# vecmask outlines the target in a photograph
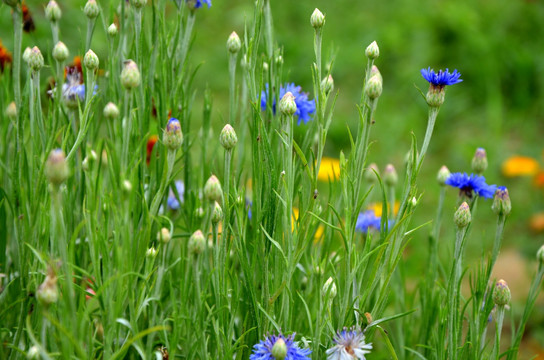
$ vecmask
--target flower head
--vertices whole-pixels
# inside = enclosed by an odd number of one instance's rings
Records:
[[[279,335],[270,335],[259,343],[254,345],[253,352],[250,357],[250,360],[274,360],[275,358],[272,353],[275,344],[279,341],[280,345],[283,341],[286,348],[286,353],[285,360],[309,360],[310,358],[311,350],[307,349],[301,349],[294,340],[295,334],[285,336],[280,333]]]
[[[175,186],[177,193],[177,195],[172,188],[169,191],[169,193],[167,201],[167,206],[172,210],[178,210],[180,207],[180,202],[184,202],[184,189],[185,191],[184,183],[180,180],[176,180],[175,182]]]
[[[493,198],[497,185],[488,185],[485,181],[485,177],[479,175],[463,173],[452,173],[446,180],[445,184],[450,186],[459,188],[462,195],[466,195],[468,198],[472,198],[474,192],[480,197],[489,198],[487,199]]]
[[[360,213],[357,220],[356,227],[357,230],[365,234],[368,232],[369,228],[373,228],[376,230],[380,229],[381,222],[381,218],[376,216],[373,210],[369,210]]]
[[[186,0],[186,2],[191,9],[197,9],[202,7],[204,3],[205,4],[206,4],[209,9],[212,5],[211,0]]]
[[[78,72],[76,68],[71,67],[67,67],[66,80],[62,87],[62,98],[65,102],[66,106],[73,108],[78,108],[78,101],[82,103],[85,99],[85,85],[80,83],[81,81],[81,73]],[[97,94],[96,93],[97,85],[95,85],[93,95]],[[55,90],[50,91],[54,96]]]
[[[295,98],[296,110],[295,114],[298,118],[298,124],[300,125],[302,119],[306,125],[311,119],[310,114],[314,113],[316,108],[315,100],[308,100],[308,94],[301,91],[301,87],[297,86],[293,83],[287,84],[280,87],[279,99],[282,99],[286,93],[290,92]],[[262,91],[261,98],[261,108],[264,112],[267,106],[268,94],[268,84],[266,84],[266,89]],[[276,112],[276,99],[273,100],[272,108],[274,113]]]
[[[503,162],[502,167],[502,172],[504,176],[508,177],[527,176],[531,176],[537,174],[539,169],[539,164],[537,160],[533,158],[524,156],[511,156]]]
[[[334,342],[336,345],[326,351],[327,357],[328,360],[358,359],[363,360],[365,359],[365,354],[368,354],[372,348],[372,344],[365,343],[364,334],[360,331],[353,329],[349,330],[344,328],[342,331],[337,333],[334,338]]]
[[[453,85],[462,82],[461,75],[457,70],[454,70],[453,73],[449,73],[449,71],[447,68],[445,71],[441,70],[437,73],[429,67],[428,69],[421,69],[421,73],[424,78],[432,85],[439,87],[443,87],[447,85]]]

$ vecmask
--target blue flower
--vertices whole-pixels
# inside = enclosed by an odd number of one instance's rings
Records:
[[[369,228],[373,228],[379,231],[381,223],[381,217],[376,216],[373,210],[369,210],[360,213],[357,220],[356,227],[357,230],[365,234],[368,232]]]
[[[246,197],[245,204],[246,202],[246,207],[248,214],[248,219],[251,220],[252,220],[252,201],[251,201],[247,198]]]
[[[277,335],[269,335],[268,337],[257,344],[255,344],[253,348],[253,352],[250,356],[249,360],[273,360],[275,359],[272,353],[272,349],[274,345],[278,339],[282,339],[285,343],[287,354],[284,360],[310,360],[309,356],[311,353],[311,349],[302,349],[298,347],[297,343],[294,342],[294,338],[295,334],[292,334],[286,337],[281,334]]]
[[[197,8],[201,8],[205,3],[209,9],[212,5],[211,0],[186,0],[186,2],[190,3],[194,6],[195,10]]]
[[[468,198],[472,198],[474,192],[480,197],[489,198],[493,198],[497,185],[490,185],[486,184],[485,177],[479,175],[463,173],[453,173],[446,179],[445,184],[450,186],[455,187],[460,189],[460,193],[467,196]]]
[[[369,353],[372,348],[372,344],[365,343],[365,338],[363,333],[354,329],[349,330],[344,329],[336,334],[333,341],[336,345],[326,351],[327,357],[328,360],[334,360],[355,359],[364,360],[365,356],[364,355]]]
[[[79,102],[83,102],[85,99],[85,85],[80,83],[81,75],[77,70],[73,71],[68,71],[66,77],[66,82],[62,86],[62,97],[68,107],[73,108],[77,108]],[[95,95],[98,88],[96,84],[92,95]],[[51,94],[55,95],[55,90],[51,90]]]
[[[284,86],[281,86],[280,89],[279,98],[281,99],[287,92],[291,92],[295,97],[295,101],[297,108],[295,114],[298,118],[298,125],[300,125],[302,119],[306,125],[311,119],[310,114],[314,113],[316,108],[315,100],[308,100],[308,94],[301,91],[301,87],[297,86],[293,83],[289,83]],[[267,106],[268,92],[268,84],[266,84],[266,89],[262,91],[261,98],[261,108],[264,112]],[[272,107],[274,114],[276,111],[276,100],[274,98]]]
[[[183,202],[184,200],[183,195],[184,197],[184,183],[180,180],[176,180],[175,183],[176,190],[179,196],[179,200],[172,188],[169,191],[169,193],[167,201],[167,206],[172,210],[178,210],[180,207],[180,201]]]
[[[448,69],[445,71],[441,70],[437,73],[429,67],[428,69],[421,69],[421,73],[424,78],[432,85],[440,87],[443,87],[447,85],[453,85],[463,81],[464,80],[460,79],[461,75],[456,69],[450,74]]]

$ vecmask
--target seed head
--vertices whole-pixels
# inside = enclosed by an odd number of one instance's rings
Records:
[[[376,41],[374,41],[369,45],[368,45],[365,51],[365,55],[370,59],[373,60],[379,57],[379,49],[378,45]]]
[[[241,41],[237,33],[233,31],[230,35],[227,41],[227,49],[230,53],[235,54],[239,52],[241,48]]]
[[[225,125],[220,134],[220,138],[219,139],[220,143],[226,150],[230,150],[234,148],[238,141],[236,133],[232,126],[230,124],[226,124],[228,125]]]
[[[59,41],[55,46],[52,53],[54,59],[60,63],[64,62],[68,57],[69,56],[69,52],[67,47],[66,46],[63,42]]]

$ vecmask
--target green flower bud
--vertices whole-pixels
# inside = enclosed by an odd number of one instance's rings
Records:
[[[89,51],[85,54],[83,62],[85,67],[90,70],[96,70],[99,66],[99,60],[97,56],[92,50],[87,50]]]
[[[132,191],[132,185],[130,181],[128,180],[124,180],[121,185],[122,185],[121,188],[123,192],[125,195],[129,195]]]
[[[322,296],[325,297],[329,297],[330,299],[334,298],[337,294],[337,288],[335,283],[331,276],[329,277],[324,284],[322,288]]]
[[[497,282],[495,287],[493,291],[492,297],[495,304],[500,307],[506,305],[510,302],[511,298],[511,293],[505,281],[501,279]]]
[[[57,1],[51,0],[48,4],[45,9],[45,14],[47,19],[51,22],[56,22],[60,20],[62,15],[61,9],[60,8],[56,2]]]
[[[118,33],[118,29],[115,23],[112,23],[108,28],[107,32],[110,37],[115,37]]]
[[[189,239],[188,245],[188,249],[190,253],[194,255],[198,255],[202,253],[205,249],[206,243],[205,238],[201,230],[197,230],[197,231],[193,233]]]
[[[465,202],[463,202],[455,213],[454,217],[454,221],[457,227],[461,229],[465,228],[470,224],[471,220],[471,214],[469,205]]]
[[[51,184],[58,186],[64,182],[68,178],[69,174],[69,170],[64,151],[60,149],[54,149],[50,154],[46,162],[45,167],[45,175]]]
[[[220,134],[219,140],[221,145],[226,149],[224,150],[230,150],[234,148],[238,141],[236,133],[232,126],[230,124],[226,124],[228,125],[225,125]]]
[[[321,88],[324,93],[328,95],[329,93],[333,91],[334,87],[334,81],[332,76],[330,75],[329,75],[323,79],[321,83]]]
[[[428,91],[426,95],[426,101],[429,106],[430,107],[437,108],[441,106],[444,102],[445,98],[445,87],[443,86],[438,86],[431,84]]]
[[[104,107],[103,113],[104,117],[110,120],[114,120],[118,118],[120,114],[120,112],[118,108],[114,103],[110,102]]]
[[[382,93],[383,89],[383,82],[381,76],[374,76],[370,77],[365,87],[365,93],[368,97],[369,98],[373,100],[377,99]]]
[[[124,67],[121,73],[121,84],[126,90],[130,90],[140,85],[140,73],[137,65],[133,60],[128,60],[124,62]]]
[[[297,108],[294,95],[291,92],[287,92],[282,98],[280,101],[279,107],[280,111],[283,115],[290,116],[291,116],[295,114],[297,110]]]
[[[53,269],[49,267],[48,273],[43,283],[39,287],[36,294],[39,302],[46,307],[52,304],[57,302],[59,294],[58,295],[57,279],[56,275]]]
[[[221,185],[218,179],[215,175],[212,175],[207,181],[204,187],[204,195],[206,199],[212,202],[214,201],[221,202],[222,200],[222,194],[223,194],[222,190]]]
[[[131,0],[131,4],[137,9],[140,9],[146,5],[147,1],[148,0]]]
[[[7,107],[5,111],[6,116],[11,120],[14,121],[17,117],[17,109],[16,105],[14,101],[12,101]]]
[[[30,47],[26,47],[23,53],[22,58],[28,66],[30,66],[29,62],[30,60],[30,56],[32,52],[32,49]]]
[[[511,210],[511,202],[507,188],[503,186],[499,186],[494,195],[494,201],[493,199],[492,209],[495,214],[500,216],[501,215],[506,216],[510,214]]]
[[[365,53],[365,54],[369,59],[373,60],[379,57],[379,49],[378,45],[376,41],[374,41],[366,48]]]
[[[380,174],[378,167],[375,163],[371,163],[364,173],[364,180],[369,183],[372,184],[376,183],[377,179],[376,174]]]
[[[282,55],[278,55],[275,57],[275,61],[276,65],[280,66],[283,65],[284,61],[283,57]]]
[[[447,179],[450,175],[451,174],[449,170],[446,166],[442,166],[439,171],[437,175],[437,182],[438,182],[440,186],[445,186],[445,183]]]
[[[325,21],[325,17],[320,10],[316,8],[312,14],[311,17],[310,22],[312,27],[317,30],[321,29],[324,25]]]
[[[165,244],[169,242],[171,239],[171,234],[169,229],[164,227],[157,233],[157,241],[161,242]]]
[[[44,59],[41,53],[41,52],[37,46],[34,46],[31,50],[28,57],[28,64],[31,69],[36,72],[40,70],[43,67],[44,63]]]
[[[146,251],[146,257],[153,259],[157,256],[158,252],[153,246]]]
[[[544,245],[542,246],[541,246],[537,252],[537,260],[539,261],[540,265],[540,266],[544,266]]]
[[[287,354],[287,347],[285,341],[280,337],[278,337],[272,348],[271,352],[274,359],[277,360],[283,360],[286,358]]]
[[[221,207],[217,201],[215,201],[214,204],[214,206],[212,214],[212,220],[211,218],[212,223],[216,224],[220,222],[222,220],[223,216],[223,212]]]
[[[197,219],[202,219],[204,216],[204,211],[202,207],[199,207],[195,209],[194,214],[195,212],[195,217],[199,218]]]
[[[52,53],[54,59],[60,63],[64,62],[68,57],[69,56],[69,52],[66,46],[63,42],[59,41],[55,46]]]
[[[379,76],[383,83],[383,78],[381,74],[381,73],[376,65],[373,65],[370,72],[369,77],[370,78],[374,76]]]
[[[239,37],[237,33],[233,31],[230,35],[227,41],[227,49],[230,53],[235,54],[239,52],[241,48],[241,42]]]
[[[92,20],[96,18],[99,14],[100,10],[98,5],[95,0],[88,0],[84,8],[84,12],[87,17]]]
[[[488,162],[485,149],[479,147],[476,151],[474,156],[472,160],[472,170],[478,175],[482,175],[485,170],[486,170],[488,166]]]
[[[393,165],[392,164],[388,164],[385,169],[384,174],[384,181],[386,185],[391,186],[395,186],[398,182],[398,176],[396,171]]]
[[[38,347],[36,346],[32,346],[28,351],[26,355],[26,358],[29,359],[40,359],[40,352]]]
[[[181,126],[179,120],[174,118],[170,118],[168,122],[164,131],[163,136],[163,142],[167,148],[174,151],[180,148],[183,142],[183,135],[181,130]]]

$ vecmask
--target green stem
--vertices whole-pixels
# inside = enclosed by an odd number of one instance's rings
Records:
[[[230,108],[229,119],[229,123],[234,126],[235,125],[236,109],[235,98],[236,100],[236,95],[235,91],[236,87],[236,73],[237,57],[237,53],[229,53],[229,102]]]
[[[155,195],[151,204],[150,210],[150,214],[154,216],[158,213],[159,207],[163,197],[165,191],[170,181],[170,177],[172,172],[175,161],[176,154],[176,150],[168,149],[167,158],[167,167],[166,174],[162,178],[159,190]]]
[[[59,29],[58,22],[54,21],[52,23],[51,21],[51,26],[53,42],[53,46],[55,46],[59,41]]]
[[[188,14],[186,25],[182,40],[179,67],[180,65],[180,75],[184,67],[185,62],[190,42],[195,21],[195,12],[191,10]]]
[[[123,169],[127,170],[128,162],[128,158],[129,146],[131,138],[132,126],[132,120],[130,114],[132,98],[132,93],[129,89],[125,91],[124,110],[124,123],[125,127],[122,128],[121,135],[123,147],[122,150],[122,159]]]
[[[427,151],[433,132],[437,116],[439,111],[439,107],[429,107],[428,122],[426,131],[424,139],[421,150],[418,157],[417,169],[418,173],[420,169],[423,162],[424,157]]]
[[[92,38],[93,33],[94,29],[95,19],[89,19],[87,23],[87,28],[86,43],[86,47],[85,48],[87,52],[90,49]]]
[[[270,5],[270,0],[265,0],[264,5],[264,11],[265,31],[265,35],[267,55],[268,59],[272,59],[273,55],[273,45],[274,43],[273,36],[272,15]]]
[[[497,311],[496,332],[496,337],[495,342],[493,348],[492,355],[490,359],[494,359],[498,360],[499,359],[500,351],[500,341],[503,324],[505,308],[502,304],[502,306],[497,306]]]
[[[141,71],[142,69],[141,57],[140,40],[141,35],[142,19],[142,12],[141,8],[136,8],[134,11],[134,21],[135,31],[136,57],[136,61]]]

